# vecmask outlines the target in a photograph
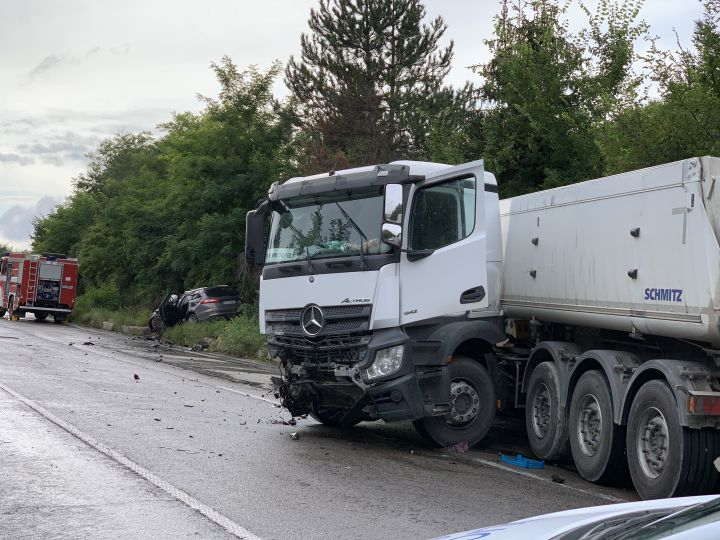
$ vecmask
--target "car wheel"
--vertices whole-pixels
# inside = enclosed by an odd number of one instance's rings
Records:
[[[413,422],[419,434],[436,446],[447,446],[461,442],[467,441],[470,446],[476,445],[484,438],[494,421],[496,409],[494,384],[486,368],[474,359],[460,356],[454,358],[447,367],[451,386],[451,412],[447,415],[422,418]]]
[[[570,443],[573,460],[581,476],[588,481],[607,484],[613,484],[627,478],[627,462],[624,455],[624,432],[622,427],[614,423],[612,401],[609,386],[603,374],[595,369],[582,374],[573,392],[569,415],[570,419],[569,424]]]
[[[186,321],[187,323],[191,323],[193,324],[198,322],[198,318],[196,314],[195,313],[191,313],[186,316]]]
[[[541,459],[551,461],[560,461],[568,458],[570,454],[569,439],[567,424],[567,416],[564,409],[560,407],[560,380],[557,368],[553,362],[546,361],[539,364],[531,374],[528,386],[525,413],[526,430],[531,448],[536,456]]]
[[[148,322],[148,326],[151,331],[157,333],[162,333],[165,329],[165,325],[159,315],[154,315],[150,317]]]
[[[652,380],[643,385],[634,398],[629,415],[627,433],[627,448],[630,473],[634,485],[642,499],[651,499],[712,493],[718,481],[718,473],[712,461],[720,454],[720,439],[714,429],[692,429],[679,425],[678,406],[672,391],[664,381]]]

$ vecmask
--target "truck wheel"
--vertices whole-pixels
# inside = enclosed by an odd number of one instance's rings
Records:
[[[582,375],[578,381],[572,396],[569,417],[569,433],[572,456],[578,471],[584,479],[594,482],[610,484],[627,478],[627,462],[624,455],[624,446],[625,440],[623,428],[614,423],[613,416],[612,400],[608,383],[601,372],[593,370]]]
[[[320,407],[316,405],[313,405],[313,410],[309,415],[318,422],[330,427],[339,427],[342,418],[346,412],[344,409]],[[357,419],[345,427],[351,427],[361,422],[361,419]]]
[[[414,422],[415,427],[419,434],[436,446],[447,446],[460,442],[467,441],[470,446],[476,445],[484,438],[494,421],[496,409],[494,384],[486,368],[474,359],[459,356],[454,358],[447,367],[451,386],[451,411],[448,415],[423,418]]]
[[[634,399],[630,410],[627,431],[627,450],[630,473],[636,490],[643,499],[652,499],[676,496],[695,495],[713,493],[719,475],[712,462],[720,452],[720,441],[715,430],[682,428],[679,421],[677,403],[671,390],[665,382],[653,379],[641,387]]]
[[[525,416],[526,429],[530,445],[535,455],[541,459],[551,461],[560,461],[568,458],[570,453],[567,420],[564,408],[560,409],[560,390],[561,384],[557,368],[553,362],[547,361],[539,364],[532,373],[529,381],[526,401]]]
[[[53,315],[53,320],[54,324],[59,324],[64,323],[67,319],[67,315],[63,314],[61,315]]]
[[[35,312],[34,315],[35,319],[39,321],[43,321],[47,319],[48,317],[48,313],[44,312]]]

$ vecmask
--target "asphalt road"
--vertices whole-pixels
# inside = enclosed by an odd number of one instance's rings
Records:
[[[581,480],[573,471],[549,467],[532,473],[498,464],[497,451],[528,452],[519,421],[500,421],[482,447],[464,454],[428,449],[407,424],[364,423],[345,431],[328,428],[308,419],[289,426],[290,415],[277,406],[268,385],[273,366],[168,347],[142,338],[130,338],[113,333],[28,320],[13,323],[0,319],[0,481],[0,532],[10,538],[61,537],[74,538],[238,537],[282,538],[426,538],[548,512],[638,498],[632,491],[597,487]],[[552,481],[552,476],[564,478],[563,485]]]

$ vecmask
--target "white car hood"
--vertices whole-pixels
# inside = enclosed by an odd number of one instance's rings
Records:
[[[523,540],[527,539],[538,540],[549,540],[563,533],[567,532],[583,525],[603,521],[630,513],[646,510],[653,510],[679,508],[701,503],[714,499],[717,495],[654,500],[591,507],[541,515],[500,525],[487,527],[453,534],[437,538],[434,540]],[[720,539],[720,525],[718,525],[717,535]]]

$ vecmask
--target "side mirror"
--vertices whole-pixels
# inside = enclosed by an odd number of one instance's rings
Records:
[[[384,222],[398,224],[402,224],[403,214],[403,187],[399,184],[386,184],[384,191]]]
[[[382,241],[387,244],[395,247],[400,248],[402,243],[402,226],[398,224],[392,223],[383,223],[381,231],[382,237]]]
[[[264,208],[259,208],[256,210],[251,211],[246,214],[245,256],[246,260],[249,265],[262,266],[265,261],[265,215]]]

